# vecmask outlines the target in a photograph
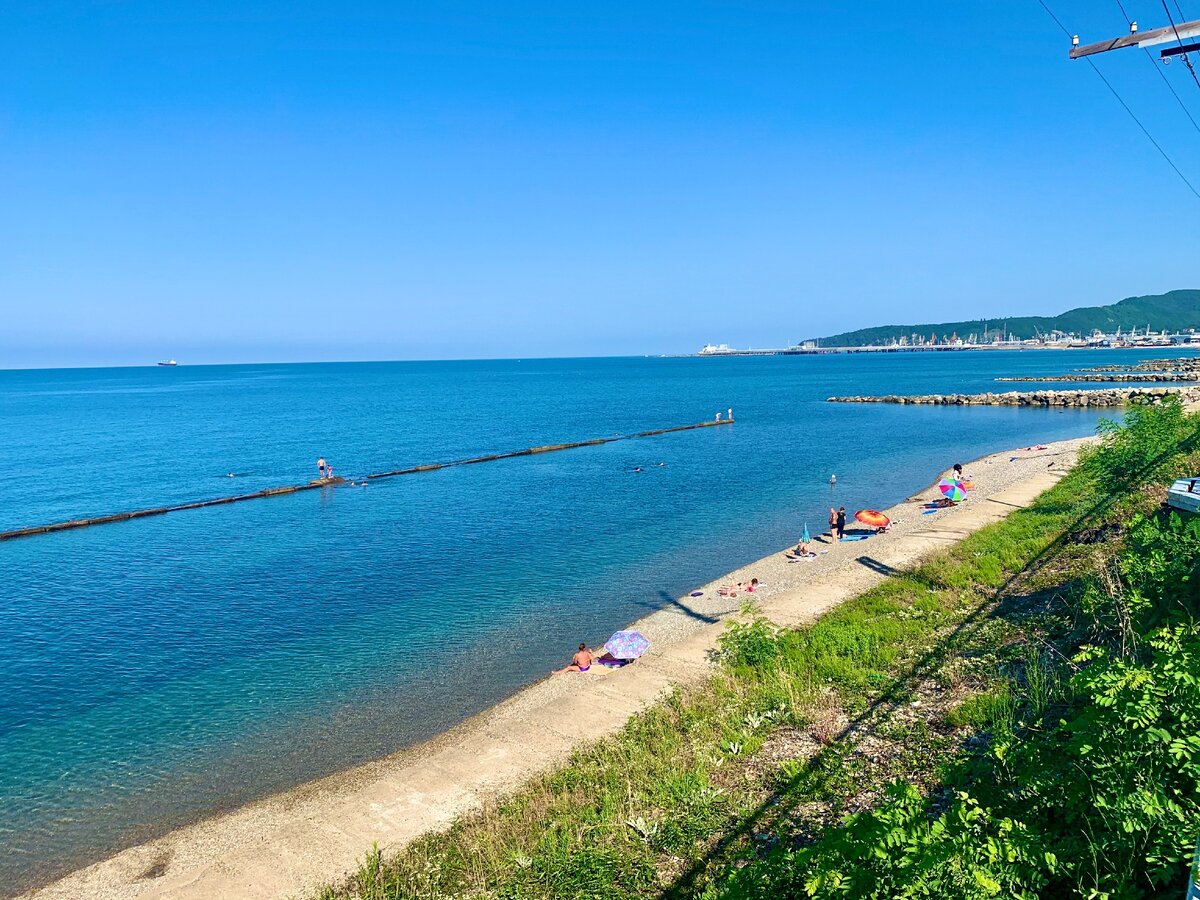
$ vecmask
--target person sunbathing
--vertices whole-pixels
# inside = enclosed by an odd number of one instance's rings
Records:
[[[600,655],[593,658],[596,664],[612,668],[618,668],[633,663],[635,659],[623,659],[612,656],[609,651],[606,650]]]
[[[580,673],[587,672],[591,665],[594,659],[593,654],[586,648],[586,644],[581,643],[578,650],[573,656],[571,664],[561,669],[552,671],[552,675],[558,675],[575,672]]]
[[[785,557],[792,561],[804,559],[814,558],[817,554],[811,551],[806,543],[802,541],[797,544],[796,549],[789,551],[785,551]]]
[[[741,590],[744,584],[740,582],[735,585],[727,585],[723,586],[718,589],[718,595],[725,597],[729,597],[736,596]]]

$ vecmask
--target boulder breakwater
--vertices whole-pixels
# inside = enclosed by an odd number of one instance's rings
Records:
[[[1122,371],[1103,374],[1095,373],[1087,373],[1047,376],[1019,376],[997,377],[993,380],[1000,382],[1045,382],[1110,383],[1130,382],[1138,383],[1185,382],[1200,382],[1200,372],[1140,372]]]
[[[830,397],[827,402],[850,403],[884,403],[921,405],[1051,407],[1070,407],[1089,408],[1122,407],[1134,402],[1152,403],[1159,402],[1168,396],[1179,395],[1186,402],[1200,401],[1200,388],[1153,387],[1149,388],[1117,388],[1073,391],[1063,390],[969,394],[942,394],[907,396],[899,395]]]

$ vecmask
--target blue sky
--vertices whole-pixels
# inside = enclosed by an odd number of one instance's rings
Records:
[[[1197,201],[1181,184],[1085,63],[1067,61],[1067,41],[1034,0],[999,3],[678,3],[598,4],[98,2],[16,4],[0,3],[0,366],[138,364],[170,355],[186,362],[636,354],[694,350],[707,341],[762,346],[884,322],[1042,313],[1197,285]],[[1106,55],[1099,65],[1199,188],[1200,139],[1139,49]],[[1050,5],[1086,43],[1126,31],[1118,5],[1058,0]],[[1177,62],[1165,73],[1200,121],[1200,92]],[[1164,23],[1157,2],[1125,0],[1144,29]],[[1200,18],[1200,1],[1182,0],[1185,14]]]

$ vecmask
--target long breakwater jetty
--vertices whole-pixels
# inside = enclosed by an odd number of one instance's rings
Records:
[[[346,483],[342,477],[316,479],[303,484],[280,486],[250,493],[73,520],[0,532],[0,541],[149,517],[184,511],[327,488]],[[427,472],[500,460],[612,443],[711,427],[734,424],[731,416],[700,423],[656,429],[629,434],[564,443],[545,445],[500,453],[408,467],[366,475],[363,480],[368,481]]]
[[[879,403],[925,405],[982,406],[1005,406],[1059,408],[1069,407],[1100,408],[1122,407],[1134,402],[1153,403],[1159,402],[1167,396],[1179,395],[1184,402],[1200,401],[1200,388],[1157,387],[1086,390],[1047,390],[1043,391],[967,394],[856,396],[829,397],[827,402],[848,403]]]
[[[1082,373],[1048,376],[1017,376],[995,377],[996,382],[1024,382],[1047,383],[1054,382],[1077,383],[1120,383],[1195,382],[1200,381],[1200,376],[1193,372],[1114,372],[1110,373]]]

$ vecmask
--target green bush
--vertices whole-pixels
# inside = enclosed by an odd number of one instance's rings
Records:
[[[1169,468],[1174,458],[1193,447],[1197,439],[1196,416],[1185,414],[1180,397],[1173,395],[1156,404],[1134,404],[1127,408],[1122,423],[1104,419],[1098,428],[1105,441],[1100,447],[1084,456],[1084,467],[1109,490],[1120,491],[1156,478]]]

